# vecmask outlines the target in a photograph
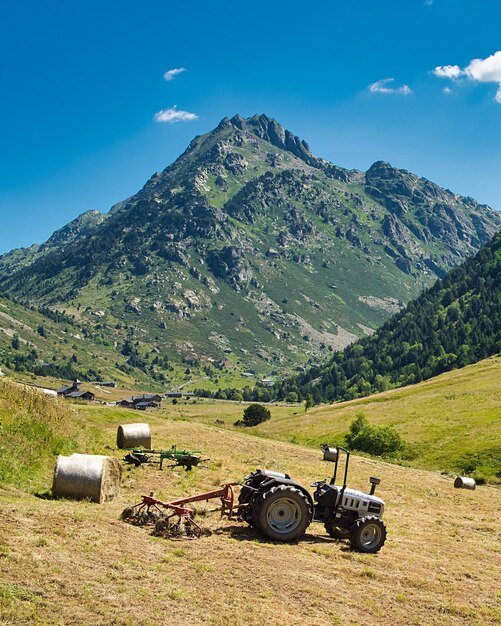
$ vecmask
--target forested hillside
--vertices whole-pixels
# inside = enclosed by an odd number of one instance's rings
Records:
[[[361,339],[341,352],[337,352],[327,366],[311,368],[303,374],[283,381],[277,388],[277,397],[281,399],[302,399],[311,394],[315,403],[354,399],[391,388],[422,381],[449,370],[462,367],[501,351],[501,293],[500,280],[501,258],[501,232],[492,241],[471,258],[437,282],[384,324],[373,336]]]

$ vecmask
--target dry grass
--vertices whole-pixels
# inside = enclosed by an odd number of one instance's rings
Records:
[[[419,625],[496,624],[501,618],[499,602],[499,540],[496,514],[501,504],[500,490],[484,486],[473,492],[453,490],[452,481],[435,473],[399,467],[354,456],[349,485],[366,489],[370,474],[382,477],[379,493],[387,502],[388,542],[377,556],[352,553],[345,544],[328,539],[320,525],[313,525],[303,540],[289,546],[261,540],[247,526],[219,519],[215,512],[201,517],[203,525],[212,528],[212,535],[196,541],[172,541],[151,537],[146,529],[129,526],[118,520],[123,507],[153,489],[163,499],[213,488],[228,480],[239,480],[251,469],[264,466],[287,471],[305,484],[329,474],[331,466],[320,461],[320,452],[286,443],[270,441],[210,426],[149,415],[155,447],[177,444],[207,451],[212,459],[207,469],[197,468],[191,474],[179,469],[160,471],[153,467],[127,470],[119,499],[107,505],[40,499],[12,489],[1,491],[0,558],[0,620],[1,624],[102,625],[155,625],[186,620],[191,624],[258,626],[262,625],[393,624]],[[123,422],[123,410],[88,409],[93,427],[101,423],[103,441],[113,447],[117,424]]]

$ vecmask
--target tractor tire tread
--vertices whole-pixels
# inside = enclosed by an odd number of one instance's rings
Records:
[[[350,529],[350,535],[349,537],[352,548],[363,553],[375,553],[379,551],[385,543],[387,535],[386,528],[382,520],[376,516],[365,516],[356,520]],[[380,539],[376,543],[368,545],[364,545],[361,535],[363,528],[370,524],[374,524],[379,527],[380,533]]]
[[[265,535],[271,539],[285,542],[292,541],[303,535],[306,529],[311,522],[313,515],[312,508],[309,499],[302,490],[292,486],[279,484],[264,492],[255,504],[256,513],[253,517],[256,527]],[[301,521],[293,530],[286,533],[281,533],[269,527],[266,514],[268,506],[273,502],[269,500],[280,499],[280,495],[286,496],[290,494],[294,500],[295,499],[299,506],[303,509],[303,513]]]

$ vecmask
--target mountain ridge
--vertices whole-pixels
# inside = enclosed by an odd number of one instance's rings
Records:
[[[146,362],[153,347],[177,361],[196,363],[203,369],[216,362],[237,372],[248,369],[265,374],[327,357],[329,349],[340,349],[358,336],[374,331],[390,313],[485,243],[501,225],[501,217],[487,207],[443,189],[429,181],[378,160],[365,172],[341,168],[312,154],[307,143],[264,114],[245,119],[238,115],[223,119],[215,129],[192,140],[184,153],[164,170],[153,175],[137,193],[112,207],[109,213],[95,215],[87,233],[77,227],[62,227],[58,236],[30,253],[18,251],[0,257],[0,291],[21,301],[68,311],[84,324],[96,325],[96,310],[104,313],[98,321],[120,345],[132,334]]]

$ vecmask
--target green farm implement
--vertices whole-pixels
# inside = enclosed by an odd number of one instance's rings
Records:
[[[127,463],[132,464],[138,467],[144,464],[159,464],[159,468],[162,469],[164,460],[171,461],[170,467],[175,467],[179,466],[184,468],[189,472],[194,466],[199,466],[201,462],[209,459],[202,459],[199,451],[178,450],[174,444],[170,449],[164,450],[141,449],[141,448],[129,450],[123,460]]]

